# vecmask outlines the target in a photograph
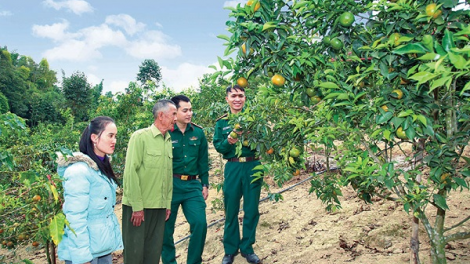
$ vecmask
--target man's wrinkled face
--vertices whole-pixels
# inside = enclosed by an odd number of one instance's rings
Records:
[[[172,129],[176,121],[177,115],[176,105],[170,104],[167,111],[163,112],[163,117],[161,122],[164,129],[168,130]]]

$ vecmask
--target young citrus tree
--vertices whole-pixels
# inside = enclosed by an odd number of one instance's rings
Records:
[[[235,58],[219,59],[221,69],[214,76],[231,76],[233,83],[241,77],[248,79],[263,76],[269,78],[265,85],[253,87],[257,93],[249,109],[239,116],[233,117],[233,122],[247,128],[250,146],[259,150],[263,155],[265,170],[273,174],[276,181],[281,184],[301,167],[309,153],[305,151],[290,151],[294,149],[304,150],[304,142],[323,148],[341,170],[341,174],[314,175],[311,189],[332,211],[341,206],[337,198],[341,193],[339,187],[351,184],[361,198],[370,203],[374,195],[401,202],[405,210],[413,215],[413,235],[411,241],[413,259],[419,263],[418,224],[422,222],[431,242],[431,257],[434,263],[446,263],[444,247],[448,242],[470,237],[470,230],[458,230],[469,218],[447,228],[445,224],[448,198],[456,191],[468,189],[469,161],[467,147],[469,140],[470,45],[468,36],[470,16],[466,2],[453,0],[389,1],[382,0],[296,1],[273,0],[269,1],[253,1],[251,5],[239,5],[233,8],[228,23],[230,36],[219,36],[227,41],[226,55],[235,54]],[[427,207],[434,207],[437,216],[432,224],[430,215],[426,214]],[[271,147],[277,150],[268,154]]]

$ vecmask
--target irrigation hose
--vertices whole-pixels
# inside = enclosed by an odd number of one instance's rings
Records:
[[[313,178],[313,176],[311,176],[297,183],[279,191],[277,194],[280,194],[284,192],[294,188],[299,185]],[[220,222],[225,220],[225,217],[222,218],[217,220],[211,223],[206,227],[209,228]],[[178,244],[191,237],[191,233],[190,235],[188,235],[175,242],[175,246]],[[260,203],[270,198],[268,196],[263,198],[258,202]],[[325,170],[316,173],[316,175],[322,174],[327,171]],[[330,168],[330,171],[336,170],[339,168],[335,167],[334,168]],[[239,210],[242,211],[242,209]]]

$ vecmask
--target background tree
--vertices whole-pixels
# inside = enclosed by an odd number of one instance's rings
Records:
[[[10,111],[22,117],[26,117],[28,109],[27,102],[26,84],[25,80],[12,64],[11,54],[5,48],[0,50],[0,91],[5,95],[9,102],[10,106]]]
[[[77,71],[69,77],[63,76],[62,85],[62,91],[66,101],[66,105],[72,110],[72,113],[77,121],[83,121],[88,120],[88,109],[93,105],[92,96],[91,85],[87,81],[86,75],[82,72]]]

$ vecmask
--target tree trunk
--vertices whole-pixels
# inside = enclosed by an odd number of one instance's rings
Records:
[[[419,254],[419,220],[417,217],[413,216],[412,223],[412,233],[410,243],[411,253],[410,260],[410,264],[418,264],[420,263]]]

